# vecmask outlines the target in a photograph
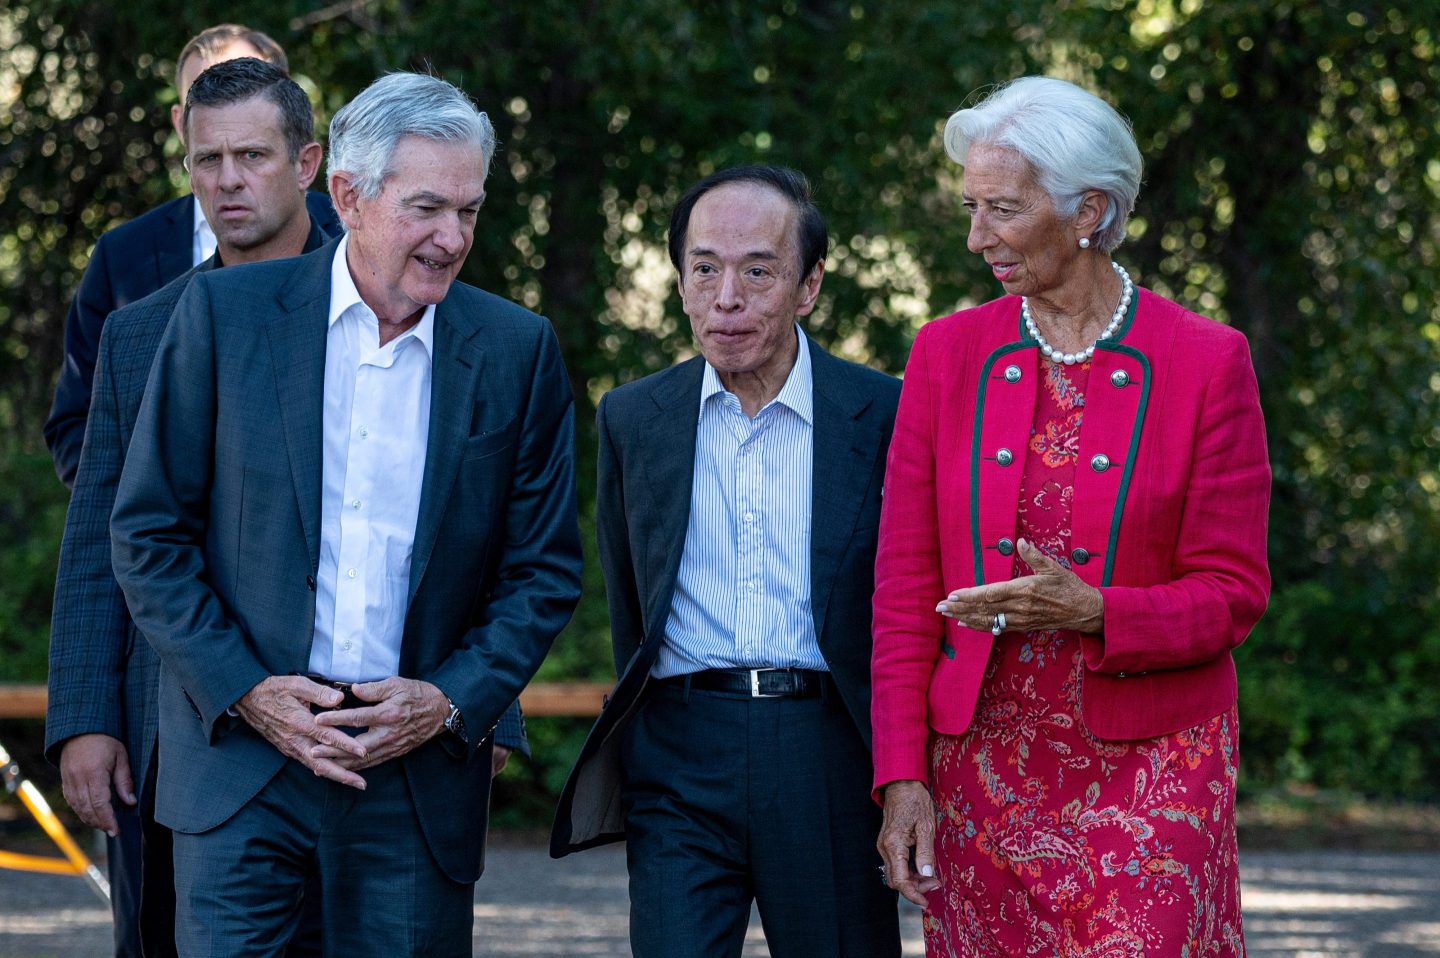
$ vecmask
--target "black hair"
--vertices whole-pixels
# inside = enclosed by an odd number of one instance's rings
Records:
[[[720,186],[733,183],[753,183],[767,187],[781,194],[794,206],[798,214],[797,236],[801,262],[800,282],[804,281],[828,250],[828,230],[823,217],[813,200],[810,184],[804,175],[792,169],[777,166],[756,164],[734,167],[714,172],[691,186],[680,199],[671,216],[668,239],[669,256],[676,270],[682,273],[689,221],[695,205],[704,194]]]
[[[252,57],[243,57],[215,64],[200,74],[191,86],[185,103],[183,127],[188,133],[188,123],[193,106],[225,106],[261,95],[280,109],[281,127],[292,162],[298,157],[301,148],[315,140],[313,109],[305,93],[284,71],[269,63]]]

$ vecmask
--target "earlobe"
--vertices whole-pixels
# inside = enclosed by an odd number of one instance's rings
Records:
[[[1098,229],[1105,216],[1109,203],[1109,199],[1104,193],[1097,190],[1092,190],[1085,194],[1077,211],[1076,226],[1079,233],[1088,235],[1093,233]]]
[[[798,315],[808,315],[813,309],[818,299],[818,294],[822,283],[825,265],[825,261],[823,258],[818,261],[804,280],[805,294],[799,306]]]
[[[301,148],[298,158],[298,176],[300,188],[305,191],[310,187],[319,171],[321,161],[323,157],[323,150],[319,143],[312,142]]]
[[[340,170],[330,174],[328,187],[333,207],[347,229],[354,229],[358,222],[358,193],[348,173]]]

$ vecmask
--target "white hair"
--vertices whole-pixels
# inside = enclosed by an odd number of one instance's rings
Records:
[[[482,173],[487,176],[496,145],[494,129],[486,114],[480,111],[463,91],[440,78],[418,73],[396,72],[375,81],[336,113],[329,126],[330,153],[328,167],[330,177],[338,171],[349,173],[362,197],[373,198],[379,193],[384,179],[395,172],[389,165],[395,148],[401,138],[412,136],[436,141],[474,145],[482,152]]]
[[[969,150],[977,144],[1012,149],[1027,160],[1061,216],[1068,219],[1075,217],[1085,192],[1100,191],[1109,199],[1105,213],[1091,240],[1108,254],[1120,245],[1141,184],[1142,160],[1129,121],[1102,99],[1064,80],[1034,76],[1017,79],[1000,87],[974,107],[959,110],[950,117],[943,132],[946,151],[950,158],[963,167]]]

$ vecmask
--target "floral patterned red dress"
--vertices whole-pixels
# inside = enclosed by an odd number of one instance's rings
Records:
[[[929,958],[1036,956],[1047,958],[1192,958],[1243,955],[1234,810],[1237,758],[1235,707],[1191,729],[1147,741],[1101,741],[1090,735],[1082,722],[1080,696],[1083,668],[1077,633],[1068,630],[1006,634],[994,647],[972,726],[965,735],[931,737],[931,784],[938,805],[937,868],[943,886],[932,895],[922,923]],[[1041,359],[1037,405],[1021,489],[1018,532],[1051,556],[1069,557],[1073,485],[1089,362],[1065,368]],[[1016,556],[1014,576],[1030,575],[1030,568]]]

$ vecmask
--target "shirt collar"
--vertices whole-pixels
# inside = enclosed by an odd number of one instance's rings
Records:
[[[327,328],[331,328],[352,307],[361,306],[364,321],[378,325],[374,312],[363,300],[348,268],[347,254],[349,234],[347,231],[338,244],[332,264],[330,305]],[[419,322],[394,342],[398,342],[411,335],[423,345],[427,354],[433,358],[435,304],[429,304],[425,309]]]
[[[775,404],[784,405],[798,415],[807,423],[813,425],[813,377],[808,338],[796,323],[794,327],[797,339],[797,350],[796,359],[779,393],[760,412]],[[727,392],[715,368],[706,360],[703,374],[700,404],[702,412],[710,397]]]
[[[217,239],[211,227],[206,218],[198,197],[192,194],[193,210],[192,244],[203,253],[202,260],[214,253],[217,247]]]

